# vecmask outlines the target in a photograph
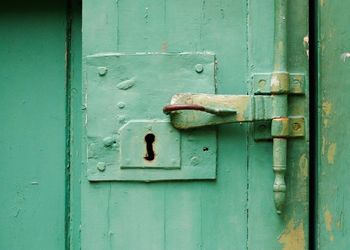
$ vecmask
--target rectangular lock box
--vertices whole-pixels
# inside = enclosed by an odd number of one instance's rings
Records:
[[[139,53],[137,54],[102,54],[89,56],[85,59],[87,65],[85,75],[86,134],[88,157],[88,170],[87,174],[90,181],[150,181],[173,180],[216,179],[216,158],[217,150],[216,127],[179,131],[171,126],[168,116],[162,112],[163,106],[169,103],[172,96],[176,93],[187,92],[215,94],[215,56],[211,53],[178,53],[174,54],[156,53]]]

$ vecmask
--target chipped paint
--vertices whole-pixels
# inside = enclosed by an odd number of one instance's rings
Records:
[[[328,146],[327,158],[328,164],[334,164],[335,160],[336,148],[336,143],[331,143],[329,147]]]
[[[324,101],[322,104],[322,110],[324,114],[323,121],[324,128],[328,128],[330,124],[330,120],[327,118],[331,115],[332,109],[332,103],[328,101]]]
[[[322,8],[325,4],[325,1],[327,0],[320,0],[320,5]]]
[[[283,245],[283,250],[300,250],[305,249],[305,241],[304,228],[304,224],[302,223],[296,223],[293,219],[291,220],[290,220],[282,234],[281,234],[279,238],[279,242]]]
[[[331,242],[332,241],[334,240],[334,236],[332,231],[332,227],[333,217],[331,213],[327,208],[324,212],[324,219],[327,232],[328,231],[330,238]]]
[[[342,53],[341,56],[341,61],[342,59],[345,63],[346,61],[346,59],[350,57],[350,52],[344,52],[346,53]]]
[[[328,101],[324,101],[322,105],[322,109],[325,115],[329,116],[331,114],[332,110],[332,103],[331,103]]]
[[[168,42],[164,41],[161,46],[161,51],[165,53],[166,52],[168,51]]]
[[[299,167],[300,173],[303,178],[307,178],[308,176],[308,159],[306,155],[307,154],[302,154],[302,156],[300,158],[299,163]]]
[[[309,56],[309,37],[307,34],[303,39],[303,44],[306,50],[306,54],[308,58]]]

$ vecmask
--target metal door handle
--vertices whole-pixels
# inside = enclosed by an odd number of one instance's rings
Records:
[[[183,110],[193,110],[205,112],[212,114],[221,116],[222,115],[226,115],[235,114],[237,110],[225,108],[216,108],[205,106],[200,105],[196,104],[171,104],[169,105],[164,106],[163,111],[166,114],[170,114],[171,112]]]

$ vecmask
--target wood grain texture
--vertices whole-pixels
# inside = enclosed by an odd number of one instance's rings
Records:
[[[349,56],[350,49],[349,42],[350,36],[348,25],[350,18],[347,11],[350,7],[349,1],[318,1],[318,38],[319,42],[318,53],[319,63],[318,94],[318,161],[318,188],[317,193],[318,197],[317,224],[317,249],[327,250],[328,249],[345,249],[349,248],[350,241],[348,228],[350,224],[350,217],[348,213],[348,209],[350,205],[349,194],[350,187],[349,182],[349,141],[350,133],[347,108],[350,104],[349,94],[350,90],[349,79],[350,73],[349,69],[350,65]]]
[[[236,124],[220,126],[218,130],[218,169],[216,181],[141,183],[123,183],[119,182],[89,183],[86,178],[86,165],[83,164],[81,200],[82,249],[204,249],[208,250],[219,249],[227,250],[232,249],[308,249],[308,147],[307,143],[308,137],[291,143],[291,148],[296,149],[292,154],[293,160],[289,162],[290,167],[287,174],[287,209],[281,218],[275,212],[272,193],[273,173],[271,168],[272,160],[272,142],[253,142],[252,131],[249,126]],[[181,52],[214,51],[217,57],[218,66],[217,77],[217,93],[222,94],[245,94],[249,92],[251,74],[272,72],[273,64],[273,32],[274,0],[227,1],[184,0],[174,1],[139,1],[85,0],[83,6],[83,58],[92,54],[110,52],[132,53],[139,52]],[[289,1],[288,48],[288,71],[308,74],[306,50],[304,46],[304,38],[308,32],[308,0]],[[76,108],[73,118],[82,116],[82,111]],[[87,156],[83,149],[82,154],[83,163]],[[84,128],[77,126],[76,129],[84,132]],[[82,149],[86,148],[86,141],[83,141]],[[307,109],[306,105],[297,108]]]
[[[65,5],[59,1],[48,3],[44,1],[34,1],[30,4],[15,2],[8,5],[3,2],[0,14],[0,89],[0,104],[1,108],[0,117],[0,166],[1,170],[0,179],[0,200],[1,204],[0,223],[0,249],[45,249],[60,250],[65,248],[65,205],[66,133],[65,123],[66,119],[65,105],[66,65],[65,57],[66,47],[66,28]]]

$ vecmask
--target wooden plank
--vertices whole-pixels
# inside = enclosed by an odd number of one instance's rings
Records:
[[[65,249],[65,194],[66,154],[65,125],[66,119],[65,104],[66,64],[65,60],[66,26],[65,5],[60,1],[53,2],[35,1],[30,4],[15,2],[6,6],[3,2],[0,14],[0,58],[0,121],[0,164],[1,168],[0,181],[0,199],[1,205],[0,222],[0,249]]]
[[[349,150],[350,126],[348,122],[348,114],[347,110],[350,105],[349,62],[350,48],[349,44],[350,36],[348,25],[350,18],[348,11],[350,7],[350,1],[317,1],[318,5],[318,38],[319,42],[318,53],[319,62],[318,96],[318,164],[318,188],[317,193],[318,197],[317,224],[317,249],[348,249],[350,242],[348,227],[350,223],[349,209],[350,205],[350,201],[348,197],[350,185],[349,180],[350,175],[349,166]]]
[[[247,157],[245,149],[246,127],[238,124],[233,126],[223,126],[219,131],[218,180],[214,182],[177,182],[146,184],[124,183],[117,182],[94,184],[88,182],[83,173],[82,186],[82,249],[89,249],[183,249],[246,249],[246,171]],[[105,52],[158,52],[215,51],[220,67],[217,78],[218,82],[218,93],[245,93],[247,73],[246,63],[247,47],[245,34],[246,30],[246,1],[224,1],[212,2],[196,0],[186,1],[103,1],[85,0],[83,7],[83,55]]]
[[[273,202],[272,187],[274,179],[272,168],[272,142],[255,142],[252,136],[249,141],[248,192],[248,249],[308,249],[308,131],[306,131],[306,138],[288,140],[288,157],[286,179],[287,189],[286,204],[282,215],[278,216],[275,211]],[[252,74],[269,72],[273,69],[274,9],[274,0],[265,1],[253,0],[249,4],[249,29],[249,69]],[[288,1],[287,27],[288,33],[287,39],[288,49],[288,72],[293,73],[303,73],[308,76],[308,59],[304,39],[308,34],[308,1],[302,0]],[[308,105],[297,107],[290,107],[289,115],[304,109],[307,118],[308,112]],[[288,101],[303,101],[303,97],[296,97],[290,96]],[[308,95],[308,89],[305,94]]]

